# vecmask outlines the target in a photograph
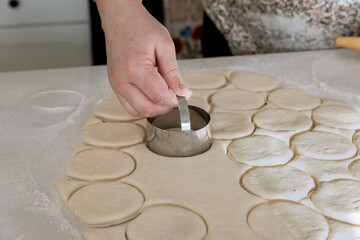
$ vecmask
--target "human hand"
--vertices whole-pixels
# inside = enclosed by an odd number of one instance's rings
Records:
[[[177,63],[174,44],[166,28],[162,25],[148,13],[139,0],[98,0],[97,3],[102,20],[102,24],[106,38],[107,60],[108,75],[110,84],[124,108],[133,116],[150,117],[163,114],[169,111],[177,105],[176,95],[190,97],[192,93],[182,83]]]

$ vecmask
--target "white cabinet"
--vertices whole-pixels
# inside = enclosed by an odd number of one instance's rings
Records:
[[[51,0],[18,0],[18,7],[10,7],[9,0],[0,0],[0,71],[10,71],[49,68],[70,67],[91,65],[91,54],[90,25],[88,4],[87,0],[63,0],[59,1]]]

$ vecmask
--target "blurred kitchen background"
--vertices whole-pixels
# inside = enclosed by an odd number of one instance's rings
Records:
[[[59,1],[49,0],[0,0],[0,72],[38,69],[72,67],[106,64],[104,33],[101,28],[101,23],[94,0],[63,0]],[[142,0],[145,6],[151,14],[167,27],[175,43],[178,58],[189,58],[202,57],[201,48],[201,39],[203,15],[201,0]]]

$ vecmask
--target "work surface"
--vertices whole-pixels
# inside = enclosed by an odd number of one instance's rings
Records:
[[[83,136],[82,127],[88,118],[96,103],[111,92],[107,80],[106,67],[92,67],[39,71],[4,73],[0,73],[0,219],[0,239],[74,239],[81,238],[80,232],[86,227],[81,226],[69,210],[61,203],[51,181],[63,177],[64,171],[70,160],[72,152],[72,144],[81,143]],[[360,52],[345,50],[324,51],[220,58],[179,61],[181,70],[196,70],[226,67],[273,75],[282,80],[284,84],[293,83],[315,95],[337,98],[347,101],[359,109],[360,105]]]

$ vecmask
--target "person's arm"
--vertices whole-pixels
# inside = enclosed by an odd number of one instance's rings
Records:
[[[108,75],[110,84],[121,103],[132,116],[139,116],[148,117],[163,114],[167,112],[177,105],[176,95],[190,97],[192,92],[182,84],[180,75],[177,63],[174,44],[166,28],[150,15],[143,6],[140,0],[97,0],[97,4],[101,18],[106,40],[107,61]]]

